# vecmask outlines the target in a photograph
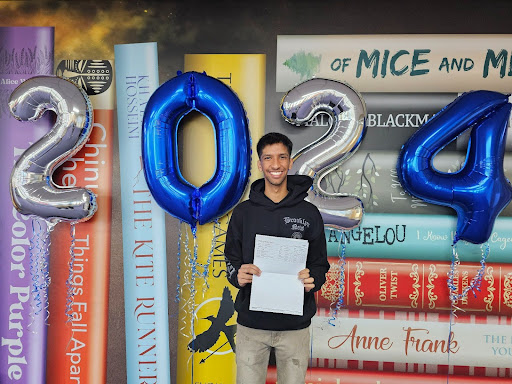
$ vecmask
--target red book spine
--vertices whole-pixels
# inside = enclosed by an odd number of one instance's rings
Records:
[[[112,202],[112,173],[114,120],[113,85],[104,92],[90,97],[94,110],[94,122],[90,138],[81,150],[65,162],[54,174],[54,183],[64,186],[86,187],[96,194],[98,208],[92,219],[75,225],[74,263],[72,268],[71,283],[72,298],[66,283],[70,275],[70,250],[71,244],[70,223],[59,223],[52,232],[50,258],[50,270],[51,282],[49,290],[49,318],[47,358],[47,382],[53,384],[80,383],[106,383],[108,311]]]
[[[452,310],[447,282],[450,269],[450,262],[415,260],[377,259],[356,259],[346,258],[344,268],[343,306],[347,308],[372,309],[388,309],[412,311],[427,311],[440,312]],[[456,306],[467,313],[512,315],[512,264],[487,263],[476,296],[470,290],[467,295],[456,302]],[[322,308],[336,307],[340,295],[341,267],[339,258],[329,258],[331,265],[326,282],[316,294],[318,306]],[[480,263],[463,263],[455,268],[454,285],[460,294],[470,284],[480,267]]]
[[[453,384],[464,384],[469,383],[478,384],[497,383],[499,384],[512,383],[512,379],[491,377],[471,377],[458,375],[414,373],[404,372],[376,372],[346,369],[316,368],[308,368],[306,376],[305,384],[412,384],[444,384],[448,383]],[[277,384],[277,376],[276,367],[270,365],[267,374],[266,384]]]

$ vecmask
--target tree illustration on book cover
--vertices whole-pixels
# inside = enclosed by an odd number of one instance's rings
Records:
[[[52,73],[53,65],[53,52],[48,47],[38,48],[36,44],[32,48],[28,47],[16,48],[9,49],[4,46],[0,46],[0,74],[9,74],[13,75],[22,74],[28,74],[27,75]],[[0,91],[0,118],[5,117],[9,117],[10,113],[8,106],[8,100],[12,91],[10,88],[2,88]],[[9,81],[8,77],[0,80],[2,85],[17,85],[6,83]]]
[[[20,74],[51,73],[51,68],[53,65],[53,52],[50,52],[47,47],[39,48],[35,45],[32,49],[29,47],[23,47],[20,49],[13,48],[12,50],[8,50],[4,47],[0,47],[0,73]]]
[[[294,72],[300,75],[300,80],[310,79],[314,75],[319,72],[320,69],[321,55],[316,56],[311,53],[307,53],[304,51],[299,51],[292,56],[283,63],[287,67]]]
[[[357,176],[355,186],[350,185],[354,190],[354,194],[358,196],[363,202],[366,209],[378,206],[378,198],[377,193],[373,190],[380,175],[379,171],[383,168],[372,158],[372,153],[368,152],[363,158],[361,166],[355,170],[351,165],[344,164],[340,165],[324,177],[322,181],[322,188],[328,192],[334,194],[346,191],[352,176],[351,172],[355,172]]]

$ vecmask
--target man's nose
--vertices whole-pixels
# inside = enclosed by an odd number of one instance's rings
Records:
[[[272,159],[271,163],[271,167],[274,168],[278,168],[280,167],[280,163],[278,158],[273,158],[275,159]]]

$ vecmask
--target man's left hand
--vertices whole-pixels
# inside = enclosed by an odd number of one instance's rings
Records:
[[[298,275],[298,278],[302,281],[304,286],[305,292],[309,292],[311,290],[315,287],[314,280],[314,278],[310,276],[310,272],[308,268],[301,270]]]

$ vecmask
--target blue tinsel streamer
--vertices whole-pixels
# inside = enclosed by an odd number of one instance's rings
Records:
[[[481,287],[482,278],[485,268],[485,263],[490,251],[489,245],[487,242],[482,245],[485,247],[482,251],[482,256],[480,262],[481,266],[468,286],[463,289],[461,293],[457,293],[459,288],[454,284],[454,279],[457,267],[460,265],[460,259],[457,250],[458,237],[456,235],[452,245],[452,255],[450,269],[448,273],[448,279],[447,283],[449,291],[451,306],[448,341],[447,358],[447,364],[450,368],[450,351],[452,339],[452,329],[454,325],[454,321],[457,316],[455,311],[461,309],[456,305],[459,299],[464,299],[471,289],[475,299],[477,295],[475,291],[481,291],[480,287]],[[449,383],[449,371],[447,377],[447,383]]]
[[[76,224],[71,222],[70,227],[70,234],[71,240],[69,253],[70,257],[68,265],[68,278],[66,281],[66,288],[67,292],[65,313],[66,315],[66,323],[72,323],[74,298],[73,291],[73,280],[74,268],[75,256],[76,230]]]
[[[332,317],[328,320],[329,325],[335,326],[334,322],[340,309],[343,307],[344,303],[344,298],[343,300],[345,285],[345,272],[346,258],[345,260],[346,246],[344,240],[345,235],[343,231],[340,231],[340,240],[338,246],[338,254],[339,256],[338,265],[340,269],[339,294],[338,299],[334,308],[333,309],[331,304]]]
[[[32,288],[31,292],[33,297],[32,309],[30,315],[31,321],[28,327],[30,327],[34,321],[36,316],[45,310],[45,321],[49,319],[48,300],[48,288],[50,283],[49,270],[49,258],[50,234],[53,229],[55,224],[46,221],[39,218],[32,218],[32,229],[33,235],[30,241],[29,254],[30,268],[30,272],[32,284]]]

